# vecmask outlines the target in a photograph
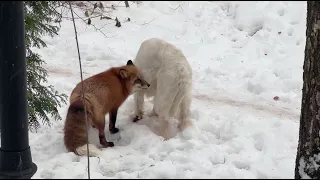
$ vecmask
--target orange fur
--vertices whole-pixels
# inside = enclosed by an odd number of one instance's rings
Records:
[[[109,112],[109,131],[116,134],[119,130],[115,126],[118,109],[126,99],[138,89],[150,87],[147,82],[140,78],[140,74],[137,68],[133,65],[130,59],[125,66],[114,67],[88,78],[83,81],[84,95],[85,102],[82,99],[82,87],[81,82],[76,85],[72,92],[69,100],[70,102],[66,118],[64,130],[64,144],[69,152],[73,152],[78,155],[77,148],[86,144],[87,143],[86,138],[85,117],[84,104],[85,103],[89,122],[91,126],[98,128],[100,143],[103,147],[112,147],[114,146],[113,142],[107,142],[105,136],[104,130],[105,126],[105,117]]]

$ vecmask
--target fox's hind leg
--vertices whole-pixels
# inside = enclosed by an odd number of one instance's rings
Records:
[[[105,120],[104,115],[102,119],[100,116],[100,119],[98,123],[97,124],[97,128],[99,132],[99,140],[101,145],[106,148],[109,147],[113,147],[114,145],[114,143],[113,142],[109,142],[106,140],[105,131],[104,133],[105,125]]]

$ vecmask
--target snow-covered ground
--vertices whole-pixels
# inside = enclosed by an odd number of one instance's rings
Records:
[[[120,7],[114,12],[112,17],[118,17],[122,25],[119,29],[113,21],[94,19],[92,23],[102,30],[109,38],[80,20],[76,20],[83,68],[85,78],[114,66],[124,65],[128,59],[134,59],[141,42],[148,38],[159,37],[172,43],[182,49],[193,68],[194,78],[192,116],[198,130],[189,140],[178,135],[166,142],[158,135],[156,119],[144,119],[137,123],[131,123],[131,117],[133,110],[133,96],[129,98],[119,110],[116,126],[120,128],[120,133],[111,136],[106,128],[107,138],[116,144],[113,148],[104,149],[102,158],[90,158],[91,178],[293,178],[298,135],[306,23],[306,2],[291,2],[287,1],[235,2],[222,1],[214,2],[186,2],[143,2],[138,5],[133,3],[130,8]],[[30,133],[30,144],[34,161],[39,169],[33,178],[87,178],[87,159],[67,152],[63,144],[63,121],[53,121],[54,126],[50,127],[43,126],[39,131]],[[46,67],[50,73],[49,82],[58,90],[69,95],[74,87],[80,80],[79,67],[72,20],[64,20],[59,35],[53,38],[43,37],[49,47],[37,50],[47,62]],[[59,109],[64,119],[68,104]],[[151,101],[147,101],[145,108],[150,111],[152,107]],[[96,132],[92,132],[90,139],[96,138]],[[279,101],[274,101],[273,96],[279,96]],[[125,21],[128,16],[131,21]],[[124,6],[123,0],[120,4]]]

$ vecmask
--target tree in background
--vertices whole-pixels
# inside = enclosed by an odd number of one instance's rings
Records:
[[[320,127],[320,2],[314,1],[307,1],[307,18],[306,39],[304,63],[302,99],[299,135],[299,142],[297,152],[295,170],[295,179],[303,179],[307,178],[316,179],[320,179],[320,131],[319,133]]]
[[[29,125],[37,129],[40,125],[38,118],[42,120],[45,124],[50,125],[50,119],[47,114],[51,114],[55,120],[60,120],[62,119],[57,109],[62,103],[66,103],[67,96],[64,94],[60,94],[51,86],[45,86],[40,83],[47,82],[47,71],[41,65],[46,62],[41,59],[40,55],[32,51],[32,47],[38,47],[36,48],[46,47],[46,43],[41,38],[42,35],[49,35],[52,37],[58,34],[59,28],[58,24],[53,24],[61,19],[61,14],[55,9],[62,2],[58,1],[24,1],[25,9],[25,26],[26,40],[27,86],[28,115]]]

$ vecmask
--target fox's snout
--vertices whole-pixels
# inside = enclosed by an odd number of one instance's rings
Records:
[[[138,83],[139,85],[142,89],[146,89],[151,86],[150,85],[147,81],[146,81],[143,79],[139,78],[137,81],[137,85]]]
[[[141,87],[144,89],[146,89],[150,87],[150,84],[144,80],[142,80],[141,83]]]
[[[144,80],[139,78],[139,79],[136,80],[133,86],[133,88],[132,93],[133,93],[140,90],[144,89],[145,90],[149,88],[150,86],[150,84]]]

